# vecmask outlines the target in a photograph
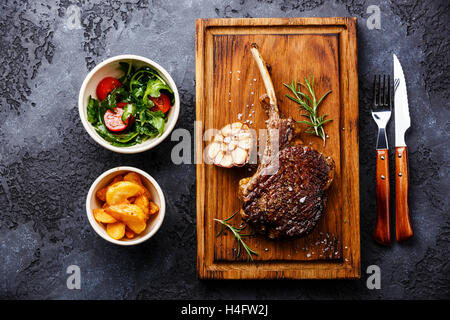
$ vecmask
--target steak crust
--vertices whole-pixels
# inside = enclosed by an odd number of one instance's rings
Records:
[[[290,238],[302,236],[310,232],[315,226],[321,217],[326,203],[327,198],[324,191],[328,188],[333,178],[334,164],[332,158],[325,158],[318,152],[310,147],[299,145],[293,145],[285,148],[278,153],[278,169],[273,175],[258,175],[254,188],[244,200],[241,212],[244,221],[254,226],[257,231],[273,239],[286,237]]]

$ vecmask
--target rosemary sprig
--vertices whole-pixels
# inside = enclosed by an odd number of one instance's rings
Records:
[[[229,221],[236,215],[238,211],[235,212],[235,213],[226,219],[222,220],[218,219],[214,219],[215,221],[220,223],[221,224],[221,228],[219,232],[217,233],[216,237],[220,236],[223,232],[224,230],[224,226],[228,228],[233,234],[238,244],[238,250],[237,255],[239,258],[241,251],[241,246],[244,248],[248,256],[249,260],[253,261],[252,255],[254,255],[258,256],[258,253],[250,248],[243,240],[242,237],[247,236],[251,236],[254,234],[241,234],[241,230],[242,231],[247,227],[246,225],[238,228],[234,227],[230,224],[227,222]]]
[[[314,76],[310,82],[306,76],[305,78],[305,84],[299,83],[293,80],[292,80],[290,84],[282,83],[293,93],[294,97],[286,94],[286,97],[299,104],[307,113],[302,115],[310,120],[296,121],[299,123],[303,123],[309,126],[305,132],[311,134],[315,135],[323,139],[323,143],[325,146],[325,139],[326,135],[323,126],[328,122],[333,120],[324,118],[328,115],[318,115],[318,108],[320,104],[328,94],[332,92],[331,90],[325,93],[321,98],[317,100],[314,89]],[[302,86],[306,88],[309,94],[301,93],[301,88]]]

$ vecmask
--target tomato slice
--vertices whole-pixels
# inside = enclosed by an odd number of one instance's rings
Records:
[[[161,92],[160,97],[155,98],[151,97],[148,97],[154,102],[155,106],[150,110],[154,111],[158,111],[159,110],[165,113],[169,110],[171,106],[171,102],[169,97],[166,94],[162,93]]]
[[[129,103],[125,102],[118,102],[117,105],[118,108],[125,108],[125,106]]]
[[[121,86],[121,84],[119,80],[113,77],[107,77],[103,79],[102,79],[97,86],[96,90],[97,98],[101,101],[103,101],[113,89],[114,89]]]
[[[114,112],[110,110],[107,110],[104,115],[104,119],[107,129],[113,132],[119,132],[125,130],[127,127],[129,122],[127,118],[127,120],[125,124],[122,120],[122,116],[124,112],[124,106],[128,103],[118,103],[117,105],[118,107],[114,109]]]

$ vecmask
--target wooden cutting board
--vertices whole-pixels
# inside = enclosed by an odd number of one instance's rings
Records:
[[[252,19],[198,19],[196,26],[196,119],[197,207],[197,265],[199,277],[203,279],[265,279],[360,278],[359,177],[358,114],[358,92],[356,26],[356,18],[256,18]],[[280,241],[268,240],[261,236],[248,237],[245,242],[259,254],[250,263],[243,249],[240,256],[236,256],[237,243],[230,232],[215,237],[221,226],[212,219],[226,219],[242,206],[237,196],[239,180],[252,174],[248,167],[225,169],[203,163],[203,151],[209,142],[203,140],[207,129],[219,129],[230,122],[243,121],[256,130],[265,128],[266,115],[257,100],[265,91],[261,77],[250,51],[250,46],[253,42],[257,44],[264,59],[271,67],[271,74],[281,111],[286,116],[291,116],[296,120],[302,120],[299,106],[284,96],[290,92],[282,85],[293,80],[304,82],[304,78],[314,76],[316,96],[321,96],[329,90],[333,90],[320,107],[320,114],[327,114],[333,121],[325,126],[328,137],[324,147],[321,139],[305,133],[302,137],[303,141],[334,159],[336,166],[335,180],[328,192],[328,201],[324,214],[313,232],[301,239]],[[237,215],[231,222],[237,227],[242,223],[241,218]]]

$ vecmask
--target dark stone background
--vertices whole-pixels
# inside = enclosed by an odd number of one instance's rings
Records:
[[[1,1],[0,38],[0,173],[0,298],[55,299],[231,299],[399,298],[450,298],[450,226],[448,204],[448,162],[449,104],[449,1],[406,1],[324,0],[198,1],[145,1]],[[127,53],[149,56],[169,70],[178,86],[182,100],[181,113],[177,126],[193,132],[195,71],[194,41],[195,19],[202,17],[294,17],[299,16],[356,16],[358,20],[360,111],[360,170],[362,279],[353,281],[199,281],[196,277],[195,204],[195,169],[193,165],[172,165],[169,153],[176,142],[168,140],[150,152],[136,155],[115,154],[95,144],[84,130],[78,117],[77,100],[80,86],[88,71],[107,57]],[[412,126],[407,138],[410,153],[412,218],[416,234],[411,242],[386,248],[376,245],[371,238],[375,214],[374,180],[376,127],[369,114],[372,74],[392,71],[392,52],[397,53],[403,65],[407,79]],[[94,233],[85,216],[85,196],[93,180],[105,170],[120,165],[137,166],[154,176],[166,192],[168,208],[163,226],[154,238],[142,245],[128,248],[109,244]],[[365,269],[372,264],[380,265],[382,273],[382,290],[367,290]],[[66,286],[66,268],[73,263],[81,267],[82,290],[68,290]],[[375,3],[381,7],[381,30],[368,30],[366,7]],[[81,8],[81,29],[68,29],[66,10],[71,4]],[[391,120],[390,140],[393,147],[393,129]]]

